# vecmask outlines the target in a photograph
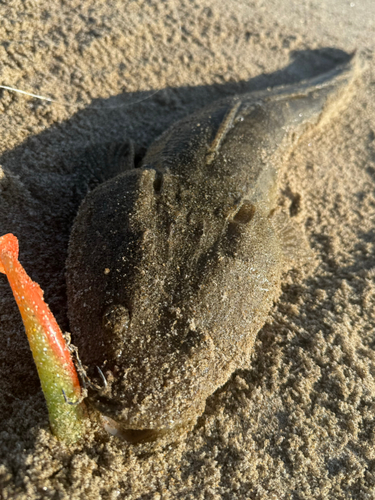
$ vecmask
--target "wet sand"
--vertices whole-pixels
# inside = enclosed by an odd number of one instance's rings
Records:
[[[47,411],[18,311],[5,277],[1,277],[0,351],[0,495],[5,499],[177,499],[324,499],[372,499],[375,494],[375,125],[375,84],[374,75],[375,5],[369,0],[292,2],[262,1],[238,1],[112,2],[109,7],[96,0],[48,3],[43,0],[37,3],[13,1],[1,6],[1,83],[53,99],[58,102],[43,101],[4,90],[0,94],[2,112],[0,200],[0,233],[14,232],[20,240],[20,260],[28,272],[44,289],[46,299],[63,329],[68,330],[64,270],[70,227],[83,196],[105,178],[102,166],[107,144],[127,137],[144,149],[172,123],[220,97],[299,81],[331,68],[345,54],[356,50],[366,65],[353,90],[351,99],[326,120],[303,136],[285,166],[279,202],[304,231],[314,256],[313,262],[300,264],[285,275],[282,295],[259,334],[249,365],[234,373],[230,380],[208,399],[205,412],[185,438],[173,443],[166,440],[134,446],[91,431],[84,442],[68,449],[49,434]]]

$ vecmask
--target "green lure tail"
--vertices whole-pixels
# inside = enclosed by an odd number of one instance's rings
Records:
[[[71,355],[61,331],[47,304],[43,301],[43,292],[39,285],[31,280],[18,260],[18,240],[12,233],[0,237],[0,272],[6,274],[22,317],[24,325],[41,383],[42,388],[47,404],[51,429],[53,434],[60,440],[69,444],[75,442],[84,434],[85,420],[85,406],[82,402],[74,405],[68,403],[68,401],[78,401],[81,396],[81,388]]]

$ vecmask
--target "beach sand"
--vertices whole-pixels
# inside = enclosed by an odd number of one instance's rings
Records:
[[[102,144],[129,138],[144,149],[172,123],[220,97],[299,81],[331,68],[345,53],[356,51],[366,66],[356,81],[351,98],[327,120],[303,136],[289,158],[282,177],[280,202],[305,232],[314,256],[313,262],[298,265],[284,276],[282,295],[259,334],[251,360],[207,400],[206,409],[194,429],[178,442],[161,441],[136,446],[91,432],[83,442],[69,448],[49,434],[48,415],[18,310],[5,277],[0,277],[0,396],[0,497],[6,499],[273,499],[375,499],[375,77],[374,73],[375,3],[371,0],[311,0],[307,1],[249,0],[114,1],[107,5],[99,0],[40,2],[14,0],[0,6],[1,84],[52,98],[57,102],[43,101],[5,90],[0,91],[1,126],[0,233],[12,232],[20,239],[20,262],[45,291],[45,297],[63,330],[68,330],[64,269],[70,228],[84,194],[103,179],[100,157]]]

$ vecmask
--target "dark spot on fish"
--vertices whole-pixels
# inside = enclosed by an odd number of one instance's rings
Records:
[[[245,201],[244,202],[236,213],[233,218],[233,221],[242,224],[247,224],[251,221],[255,214],[255,207],[251,202]]]
[[[158,194],[161,192],[163,181],[163,176],[161,172],[156,171],[155,177],[153,185],[155,193]]]

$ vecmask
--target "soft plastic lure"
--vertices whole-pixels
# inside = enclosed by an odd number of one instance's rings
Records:
[[[37,283],[31,280],[18,260],[19,247],[17,238],[12,234],[6,234],[0,238],[0,272],[6,274],[21,314],[24,325],[41,383],[42,388],[47,404],[52,433],[59,439],[69,443],[76,441],[83,434],[85,409],[83,403],[69,404],[68,401],[79,401],[81,394],[81,389],[77,374],[68,347],[60,329],[48,306],[43,299],[43,292]]]

